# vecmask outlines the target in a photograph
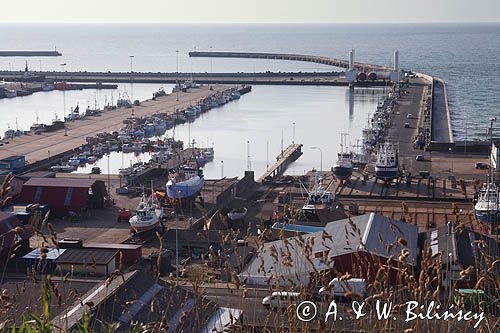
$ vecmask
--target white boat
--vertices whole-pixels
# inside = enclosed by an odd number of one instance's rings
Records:
[[[151,193],[151,196],[147,196],[143,193],[141,200],[136,208],[135,215],[130,218],[129,222],[131,226],[136,233],[140,233],[148,231],[156,228],[160,223],[163,216],[163,211],[161,207],[154,197],[154,193]]]
[[[56,172],[61,171],[63,166],[59,165],[55,165],[50,167],[51,171]]]
[[[76,166],[80,165],[80,161],[79,158],[70,158],[68,162],[68,165],[71,166]]]
[[[128,167],[126,168],[120,168],[119,171],[119,175],[124,176],[126,176],[131,175],[134,171],[133,167]]]
[[[17,97],[17,91],[15,90],[9,89],[5,89],[4,91],[6,99],[7,98],[12,98]]]
[[[133,152],[142,152],[143,148],[142,144],[137,142],[135,143],[127,143],[122,145],[122,150],[124,153]]]
[[[61,165],[60,171],[65,172],[71,172],[75,170],[76,168],[75,166],[69,165],[63,165],[62,167]]]
[[[92,155],[87,157],[87,162],[91,164],[96,162],[98,158],[95,156]]]
[[[498,221],[500,214],[500,193],[499,189],[494,181],[489,181],[483,185],[481,189],[478,193],[478,197],[477,202],[474,207],[475,214],[477,219],[481,222],[488,224],[494,225]]]
[[[399,176],[399,167],[398,152],[395,146],[391,143],[387,142],[379,146],[377,153],[377,158],[375,168],[375,176],[380,179],[387,183],[391,182],[391,181]]]
[[[245,207],[241,207],[243,208],[236,208],[230,211],[227,215],[230,220],[235,221],[243,219],[246,215],[247,213],[247,208]]]
[[[306,203],[302,206],[302,211],[307,219],[311,221],[320,221],[324,220],[324,217],[328,218],[330,209],[329,208],[335,200],[335,194],[323,185],[323,177],[317,174],[316,174],[314,178],[314,184],[311,190],[306,190],[308,193],[308,197]],[[329,185],[332,186],[333,182]]]

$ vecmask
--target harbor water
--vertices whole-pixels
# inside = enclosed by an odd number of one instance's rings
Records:
[[[330,56],[346,59],[350,48],[356,48],[356,61],[391,66],[393,50],[399,49],[401,67],[445,78],[447,85],[455,139],[483,138],[490,116],[500,116],[500,96],[495,83],[500,75],[500,65],[495,59],[499,46],[491,41],[500,40],[500,24],[440,24],[320,25],[114,25],[0,24],[3,49],[56,49],[63,53],[63,57],[45,58],[0,58],[0,68],[22,70],[27,59],[29,67],[35,70],[60,70],[63,62],[67,71],[165,71],[196,72],[331,71],[335,68],[309,63],[252,59],[225,59],[189,58],[186,53],[196,50],[302,53]],[[239,176],[248,168],[247,150],[249,146],[251,167],[259,176],[281,151],[281,137],[285,147],[292,141],[295,122],[295,141],[304,144],[304,155],[288,169],[289,173],[300,174],[313,167],[320,168],[320,151],[309,147],[319,146],[323,153],[323,169],[330,168],[336,157],[342,132],[350,133],[349,140],[354,143],[367,119],[367,114],[375,109],[378,97],[383,93],[380,89],[355,89],[354,95],[343,87],[254,86],[253,91],[236,101],[202,115],[194,124],[177,126],[175,136],[181,140],[195,139],[199,146],[214,145],[216,159],[205,168],[208,177]],[[40,122],[50,122],[56,114],[63,116],[63,91],[35,93],[31,96],[0,100],[0,132],[17,127],[26,130],[38,118]],[[78,104],[82,110],[97,100],[99,107],[111,99],[111,90],[66,91],[66,113]],[[144,160],[148,157],[116,154],[110,158],[110,169],[117,170],[123,164],[127,167],[131,161]],[[161,85],[133,84],[134,99],[148,99]],[[113,91],[115,101],[122,92],[132,93],[130,84],[120,84],[119,89]],[[108,161],[99,161],[104,172]],[[168,93],[172,85],[164,85]]]

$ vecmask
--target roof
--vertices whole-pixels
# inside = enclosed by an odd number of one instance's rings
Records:
[[[66,249],[47,248],[48,251],[46,255],[46,259],[49,260],[54,260],[60,257],[66,250]],[[36,260],[41,259],[41,252],[39,248],[37,248],[22,257],[24,259],[34,259]]]
[[[57,263],[62,264],[70,264],[105,265],[114,260],[118,252],[119,251],[114,250],[98,249],[83,249],[79,248],[77,249],[68,249],[58,258]]]
[[[453,225],[449,226],[445,225],[440,227],[432,229],[422,233],[427,243],[431,250],[433,255],[441,252],[441,259],[443,264],[449,263],[450,261],[458,263],[464,268],[471,267],[477,267],[485,264],[483,257],[483,252],[488,255],[494,258],[500,258],[499,242],[493,238],[465,228],[459,230]],[[482,242],[485,246],[481,251],[478,246],[477,242]],[[495,265],[496,269],[500,274],[500,265]],[[445,254],[450,252],[451,256]]]
[[[7,260],[13,250],[15,251],[17,241],[24,241],[28,240],[30,236],[30,232],[25,228],[16,216],[5,212],[0,211],[0,260]],[[21,228],[20,230],[12,231],[17,228]]]
[[[177,288],[160,279],[155,278],[152,274],[141,271],[130,272],[128,278],[116,277],[109,286],[120,283],[115,290],[104,298],[96,294],[96,299],[83,299],[94,304],[93,315],[88,326],[97,331],[101,331],[100,325],[110,323],[120,323],[120,331],[129,332],[128,327],[134,322],[146,323],[163,321],[169,328],[169,332],[198,332],[209,320],[216,308],[216,304],[204,298],[199,297],[181,288]],[[106,294],[105,290],[101,290],[101,294]]]
[[[284,239],[266,243],[241,274],[243,278],[247,276],[284,276],[296,276],[333,268],[336,257],[361,251],[373,254],[386,258],[393,256],[397,259],[399,253],[403,250],[407,250],[409,254],[407,258],[407,263],[415,265],[417,256],[417,249],[418,227],[401,221],[394,221],[382,215],[372,213],[328,223],[323,231]],[[323,260],[323,255],[317,257],[314,255],[320,253],[328,251],[328,257],[333,259],[333,262],[327,263]],[[310,258],[305,258],[304,251],[306,246],[311,248]],[[407,247],[397,242],[401,237],[407,241]],[[292,264],[290,265],[284,262],[283,257],[287,257]],[[388,251],[387,244],[394,245]]]
[[[88,188],[92,186],[96,181],[95,179],[69,178],[32,178],[24,183],[23,187],[32,186],[55,187],[63,187],[84,188]]]
[[[14,156],[10,156],[6,158],[1,159],[0,161],[12,161],[20,159],[24,159],[26,157],[22,155],[12,155]]]
[[[84,243],[82,248],[95,249],[103,249],[124,250],[135,250],[143,247],[143,245],[141,244],[127,244],[122,243],[118,244],[102,243]]]
[[[319,232],[325,229],[323,228],[325,227],[321,227],[306,225],[286,224],[284,223],[274,223],[272,227],[273,229],[287,231],[293,232],[308,233],[312,233]]]
[[[33,279],[26,279],[28,280],[7,282],[0,285],[0,289],[5,290],[7,294],[15,300],[12,304],[12,308],[8,308],[0,313],[0,322],[7,320],[20,324],[26,314],[36,314],[42,317],[43,311],[41,297],[41,293],[43,284],[43,280]],[[53,283],[54,289],[58,291],[60,298],[52,296],[50,300],[50,317],[54,317],[74,302],[78,302],[79,298],[95,285],[97,281],[85,280],[77,280],[65,279],[64,282],[52,276],[51,281]]]

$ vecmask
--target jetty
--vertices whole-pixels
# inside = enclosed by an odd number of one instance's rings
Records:
[[[268,180],[272,180],[275,177],[282,174],[290,164],[299,158],[302,154],[302,150],[303,144],[297,144],[293,143],[289,146],[276,157],[276,163],[269,168],[256,182],[264,182]]]
[[[63,54],[56,50],[52,51],[46,51],[28,50],[24,51],[20,50],[22,51],[0,51],[0,57],[52,57],[63,56],[61,55]]]
[[[211,96],[230,87],[218,85],[215,85],[211,88],[207,86],[202,86],[196,89],[192,89],[187,92],[180,92],[177,100],[177,94],[172,94],[153,100],[147,100],[132,108],[119,108],[104,113],[99,117],[90,117],[74,122],[66,123],[66,131],[63,129],[52,132],[43,132],[37,135],[33,134],[23,135],[10,140],[8,144],[4,143],[0,150],[0,160],[10,156],[19,155],[24,155],[28,165],[35,165],[45,162],[55,161],[65,155],[72,155],[74,149],[86,143],[87,137],[92,137],[99,133],[118,131],[123,125],[124,120],[133,115],[138,118],[160,113],[174,113],[176,109],[181,109],[186,107],[205,97]]]

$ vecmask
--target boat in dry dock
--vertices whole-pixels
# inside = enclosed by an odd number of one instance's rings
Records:
[[[153,191],[149,197],[144,192],[135,212],[135,215],[130,218],[129,223],[132,228],[136,233],[140,233],[152,230],[159,226],[160,223],[163,216],[163,211],[160,205],[155,198]]]
[[[168,181],[166,185],[166,191],[168,198],[175,200],[181,200],[181,201],[190,199],[196,196],[200,191],[204,184],[204,179],[203,170],[196,165],[184,165],[179,168],[179,171],[170,175]]]
[[[345,146],[346,135],[342,133],[341,140],[341,152],[338,153],[338,159],[336,163],[333,167],[333,171],[336,177],[341,180],[345,180],[349,179],[352,174],[353,170],[352,158],[352,154],[345,149],[346,145]]]

